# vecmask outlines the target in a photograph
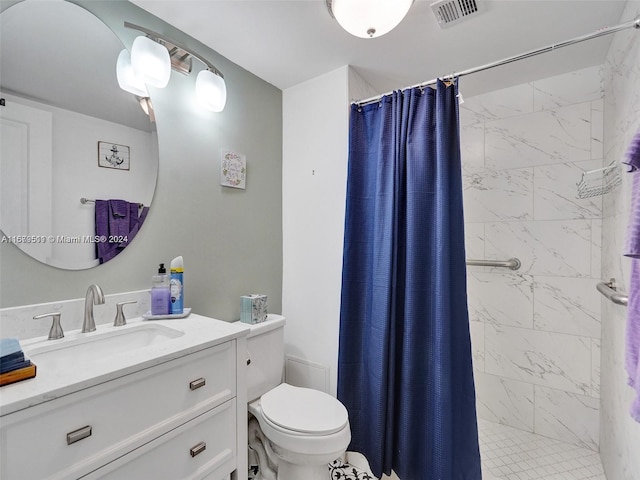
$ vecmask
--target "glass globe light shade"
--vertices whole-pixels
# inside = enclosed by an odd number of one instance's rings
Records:
[[[225,107],[227,95],[225,80],[220,76],[208,70],[201,70],[198,74],[196,81],[196,97],[206,108],[214,112],[221,112]]]
[[[373,38],[381,36],[389,32],[401,22],[413,4],[413,0],[332,0],[331,9],[336,20],[348,33],[361,38]]]
[[[164,88],[168,84],[171,72],[171,62],[169,53],[166,47],[144,36],[139,36],[134,40],[131,51],[131,63],[136,74],[142,81],[148,85],[160,88]]]
[[[117,59],[116,71],[118,83],[121,89],[138,96],[143,97],[148,97],[149,95],[145,84],[135,73],[131,64],[130,55],[129,51],[127,49],[123,49],[120,53]]]

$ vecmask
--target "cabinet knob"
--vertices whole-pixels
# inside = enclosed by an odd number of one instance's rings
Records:
[[[200,442],[200,443],[196,445],[190,449],[190,453],[191,457],[194,457],[206,450],[206,443],[204,442]]]
[[[205,386],[206,382],[205,378],[201,378],[191,381],[189,385],[190,390],[195,390],[201,387]]]

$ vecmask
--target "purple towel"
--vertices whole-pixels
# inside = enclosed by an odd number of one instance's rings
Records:
[[[627,316],[626,335],[626,345],[625,366],[628,376],[628,383],[636,392],[636,396],[632,403],[630,411],[632,417],[638,422],[640,422],[640,259],[636,258],[632,258],[629,299]]]
[[[630,217],[627,229],[625,255],[632,258],[626,331],[625,367],[628,375],[628,383],[636,392],[636,397],[632,403],[630,411],[631,415],[636,421],[640,422],[640,170],[640,130],[630,145],[626,158],[623,162],[629,166],[629,172],[633,173],[631,199]]]
[[[135,203],[130,203],[123,200],[95,200],[95,219],[96,235],[108,240],[96,242],[96,254],[101,264],[113,258],[123,250],[138,232],[140,227],[145,219],[149,208],[145,206],[139,214],[139,204]],[[127,239],[122,241],[114,241],[124,239]]]
[[[109,231],[111,236],[118,237],[123,237],[127,236],[130,230],[130,213],[131,211],[129,202],[122,200],[112,200],[108,200],[110,213],[109,218]],[[137,204],[132,204],[135,208],[135,215],[137,219]]]

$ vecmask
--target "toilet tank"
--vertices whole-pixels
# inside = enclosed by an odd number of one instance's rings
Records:
[[[266,321],[257,324],[247,325],[252,329],[247,337],[247,357],[250,361],[247,367],[247,385],[248,391],[247,400],[251,402],[278,385],[282,383],[284,364],[284,332],[285,318],[279,315],[269,314]]]

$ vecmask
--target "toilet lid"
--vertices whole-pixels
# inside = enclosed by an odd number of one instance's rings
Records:
[[[285,429],[303,433],[326,435],[336,432],[344,428],[348,421],[348,414],[346,408],[335,398],[323,392],[316,390],[291,386],[285,383],[276,387],[262,396],[260,402],[263,415],[271,422]]]

